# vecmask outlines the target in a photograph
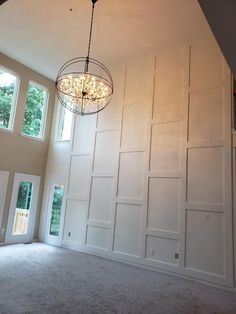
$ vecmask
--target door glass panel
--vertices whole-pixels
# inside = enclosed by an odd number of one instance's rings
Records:
[[[19,185],[17,198],[15,211],[13,228],[12,233],[12,235],[23,235],[27,234],[29,221],[30,210],[32,195],[32,190],[33,186],[32,182],[22,181],[21,181]]]
[[[53,236],[57,236],[59,235],[60,221],[61,210],[63,197],[64,191],[64,185],[58,184],[54,184],[53,189],[53,198],[51,210],[51,218],[50,223],[49,234]]]

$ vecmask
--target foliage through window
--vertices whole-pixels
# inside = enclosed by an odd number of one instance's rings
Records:
[[[31,197],[32,191],[32,186],[33,186],[32,182],[27,182],[24,181],[20,182],[18,193],[17,202],[17,203],[16,207],[20,209],[25,209],[29,210],[30,206]]]
[[[23,134],[28,135],[34,137],[42,138],[43,137],[46,112],[47,100],[48,96],[47,89],[37,84],[30,82],[28,88],[27,97],[26,101],[24,117],[23,128],[22,130]]]
[[[53,197],[51,211],[51,216],[50,225],[49,234],[54,236],[58,236],[59,234],[60,223],[61,211],[62,204],[64,191],[64,185],[56,184],[55,184],[53,188]]]
[[[18,78],[5,70],[1,68],[0,69],[0,128],[5,129],[9,129],[10,131],[13,127],[13,123],[15,111],[16,98],[18,86]]]

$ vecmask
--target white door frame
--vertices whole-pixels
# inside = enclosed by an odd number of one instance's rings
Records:
[[[2,184],[0,184],[0,226],[1,228],[2,219],[5,203],[7,188],[8,182],[9,172],[5,171],[0,171],[0,179]]]
[[[10,207],[7,226],[5,243],[19,243],[32,241],[34,232],[35,223],[37,207],[40,182],[40,176],[31,175],[19,173],[15,173],[14,178]],[[30,205],[30,210],[27,234],[23,235],[12,235],[16,205],[18,194],[19,185],[21,181],[32,182],[33,184],[32,197]]]
[[[47,196],[46,209],[46,223],[45,234],[44,238],[46,243],[51,244],[57,246],[61,246],[62,241],[63,237],[64,224],[65,210],[66,192],[67,184],[67,180],[59,177],[53,176],[49,180]],[[54,236],[49,234],[50,228],[52,210],[53,196],[53,189],[55,184],[65,185],[64,186],[64,190],[61,209],[60,218],[59,236]]]

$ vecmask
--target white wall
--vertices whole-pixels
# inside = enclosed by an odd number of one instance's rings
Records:
[[[113,101],[107,108],[96,116],[84,117],[76,117],[73,140],[69,152],[69,145],[63,153],[67,162],[62,163],[59,156],[52,153],[58,145],[52,143],[47,168],[50,175],[53,171],[54,158],[68,180],[63,241],[63,246],[85,251],[169,271],[228,286],[233,286],[231,167],[231,121],[230,72],[219,49],[214,40],[208,39],[177,47],[170,47],[155,55],[146,56],[112,68],[115,90]],[[45,225],[44,218],[41,225]]]

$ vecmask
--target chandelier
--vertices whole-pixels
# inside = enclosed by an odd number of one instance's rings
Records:
[[[57,75],[56,81],[55,83],[57,96],[62,105],[74,113],[81,115],[89,115],[94,114],[104,109],[108,105],[111,100],[113,92],[113,82],[112,77],[108,69],[99,61],[90,57],[90,51],[93,25],[94,7],[97,0],[91,0],[92,4],[92,10],[87,57],[76,57],[66,62],[60,69]]]

